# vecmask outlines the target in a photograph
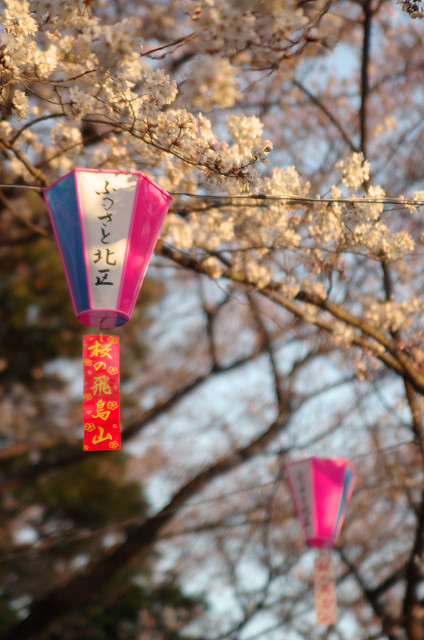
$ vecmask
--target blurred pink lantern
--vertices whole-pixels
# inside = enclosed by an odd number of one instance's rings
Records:
[[[310,547],[331,547],[336,544],[340,533],[344,518],[347,504],[352,494],[356,476],[355,468],[348,460],[337,458],[326,459],[322,458],[312,458],[288,464],[286,468],[298,516],[301,522],[306,542]]]
[[[104,328],[123,325],[129,321],[171,199],[169,194],[140,172],[127,172],[91,169],[75,169],[45,189],[44,194],[64,266],[76,317],[82,324]]]

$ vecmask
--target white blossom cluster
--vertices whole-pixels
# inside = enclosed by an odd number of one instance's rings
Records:
[[[355,338],[355,330],[350,326],[344,323],[339,321],[335,321],[332,326],[332,339],[334,344],[338,346],[350,346]]]
[[[405,231],[400,231],[396,233],[392,233],[387,225],[381,222],[378,222],[372,225],[366,224],[357,225],[354,229],[352,236],[356,245],[364,249],[370,254],[378,258],[383,258],[386,260],[393,261],[403,257],[406,254],[413,251],[415,244],[409,233]]]
[[[318,209],[316,220],[311,223],[308,228],[311,234],[316,234],[316,240],[328,246],[332,244],[336,247],[349,247],[359,252],[364,251],[372,256],[390,261],[399,259],[409,252],[413,251],[415,244],[410,234],[405,231],[392,232],[388,225],[378,219],[384,207],[380,202],[374,203],[367,201],[341,204],[337,203],[324,204]],[[333,197],[339,197],[342,193],[334,186],[332,192]]]
[[[231,50],[242,50],[248,42],[258,42],[259,38],[254,30],[256,19],[247,3],[245,3],[242,12],[235,2],[224,0],[202,0],[188,4],[187,11],[195,24],[205,50],[213,52]]]
[[[47,49],[41,50],[35,47],[33,61],[38,76],[42,78],[49,78],[50,76],[56,69],[60,58],[60,54],[58,46],[52,43]],[[66,42],[61,42],[62,52]]]
[[[417,296],[401,302],[389,301],[379,301],[374,298],[364,297],[361,300],[364,307],[364,317],[370,322],[376,326],[392,331],[397,331],[401,329],[407,333],[411,327],[415,315],[418,313],[422,314],[423,308],[423,302]]]
[[[195,0],[187,4],[187,11],[195,25],[200,41],[200,45],[205,51],[213,53],[225,53],[243,50],[248,44],[264,47],[274,48],[297,31],[307,25],[308,20],[299,4],[294,0],[265,0],[259,3],[252,0]]]
[[[176,82],[170,80],[169,76],[160,69],[153,70],[148,68],[143,75],[143,80],[146,88],[143,92],[144,96],[147,97],[148,101],[153,101],[158,108],[159,108],[172,103],[175,99],[178,91]]]
[[[14,110],[18,116],[18,120],[25,119],[28,117],[30,107],[28,98],[25,93],[18,89],[15,92],[12,103]]]
[[[368,185],[363,197],[358,197],[358,191],[363,183],[369,181],[370,171],[370,165],[364,159],[362,154],[355,153],[335,165],[342,171],[342,183],[348,190],[353,193],[351,202],[338,186],[332,185],[331,194],[332,199],[341,201],[322,205],[318,210],[318,216],[309,227],[309,233],[317,232],[321,242],[348,246],[360,251],[364,250],[371,255],[389,260],[397,260],[414,249],[414,243],[410,234],[404,231],[392,232],[388,226],[381,218],[384,211],[384,203],[385,191],[379,186]]]
[[[42,28],[58,28],[63,29],[76,25],[80,26],[82,19],[91,16],[87,7],[91,3],[84,0],[74,0],[70,2],[67,0],[30,0],[30,10],[38,19],[39,23]]]
[[[80,129],[67,121],[55,124],[50,131],[50,137],[53,151],[51,163],[60,173],[66,173],[72,169],[81,151],[82,135]],[[56,155],[54,150],[58,148],[66,148],[68,153]]]
[[[230,115],[226,120],[226,126],[229,133],[236,144],[241,148],[250,150],[254,148],[258,141],[261,137],[263,132],[264,126],[262,122],[258,117],[254,116],[249,117],[245,116]]]
[[[314,12],[318,17],[323,3],[319,0],[309,10],[310,15],[306,16],[299,0],[263,0],[259,3],[252,0],[189,0],[186,5],[186,12],[190,16],[196,36],[195,46],[198,53],[193,62],[191,72],[182,86],[182,90],[188,101],[195,107],[204,111],[211,111],[214,107],[227,108],[233,106],[241,97],[238,79],[240,65],[251,63],[253,66],[267,64],[279,66],[280,58],[299,43],[304,42],[309,26],[313,24]]]
[[[264,205],[259,200],[253,208],[248,200],[241,200],[231,206],[208,208],[207,212],[197,211],[183,219],[176,215],[169,216],[164,239],[185,251],[195,248],[215,254],[230,249],[232,258],[231,274],[234,279],[253,283],[260,288],[267,286],[275,273],[274,255],[276,251],[284,250],[288,269],[281,282],[281,290],[288,297],[295,297],[301,289],[322,298],[326,297],[325,287],[318,277],[332,264],[342,271],[344,262],[338,248],[360,252],[390,261],[399,259],[415,248],[411,235],[404,231],[393,232],[380,218],[384,210],[383,201],[371,202],[367,198],[381,199],[385,194],[380,187],[369,186],[365,202],[346,202],[337,186],[332,188],[332,196],[341,198],[343,202],[324,204],[314,210],[302,204],[296,205],[296,198],[307,198],[311,196],[309,183],[301,179],[294,166],[286,169],[274,168],[269,177],[257,177],[255,184],[257,189],[269,198]],[[261,122],[254,118],[250,122],[244,117],[231,116],[228,122],[228,129],[244,151],[255,144],[254,135],[262,134]],[[403,320],[411,310],[403,305],[398,309],[387,305],[387,317],[393,316],[392,328],[398,325],[400,312]],[[222,267],[215,258],[205,259],[205,269],[215,275],[221,272]],[[355,335],[340,328],[337,340],[350,343]],[[359,163],[348,160],[343,165],[357,173]],[[231,155],[238,146],[228,147],[227,152]],[[305,278],[307,271],[313,277]],[[288,259],[291,254],[294,262]]]
[[[137,50],[139,44],[139,40],[137,36],[137,22],[129,18],[126,18],[112,25],[103,24],[93,19],[87,28],[85,29],[82,41],[86,43],[90,52],[96,55],[98,66],[102,69],[107,69],[113,71],[118,70],[139,57]]]
[[[80,119],[93,108],[93,100],[92,96],[88,93],[81,90],[78,86],[74,86],[69,89],[70,105],[70,114],[76,119]]]
[[[241,96],[235,71],[227,58],[217,58],[210,55],[205,55],[194,62],[191,71],[188,77],[182,85],[182,92],[187,102],[197,108],[207,111],[211,111],[215,106],[224,107],[232,107],[238,100]]]
[[[141,54],[141,39],[144,27],[140,19],[125,17],[112,25],[95,14],[95,4],[85,1],[43,0],[6,0],[1,39],[0,65],[11,87],[7,105],[15,120],[0,124],[0,135],[9,141],[16,137],[16,150],[21,153],[29,143],[41,164],[47,164],[52,178],[80,163],[85,166],[144,168],[156,175],[167,190],[194,193],[217,193],[230,198],[206,207],[192,204],[180,210],[178,200],[174,211],[167,216],[162,238],[182,251],[194,251],[211,277],[218,277],[228,262],[234,278],[265,287],[277,276],[283,294],[294,298],[302,287],[320,296],[326,296],[321,276],[330,268],[343,269],[342,249],[386,260],[396,260],[415,248],[411,236],[403,231],[392,231],[384,216],[384,190],[370,183],[370,166],[361,154],[354,153],[336,165],[342,174],[340,184],[330,186],[331,202],[306,203],[317,197],[308,181],[301,178],[294,166],[266,168],[273,145],[264,135],[264,124],[257,115],[221,114],[216,128],[213,123],[216,112],[234,107],[242,96],[233,54],[241,54],[247,46],[259,56],[259,51],[278,52],[284,41],[293,42],[312,20],[294,0],[199,0],[186,5],[196,32],[191,67],[176,80],[162,70],[159,56],[152,65]],[[5,163],[12,176],[28,179],[28,167],[12,153]],[[92,127],[91,135],[100,137],[108,126],[112,131],[95,145],[84,147],[83,125]],[[47,135],[21,123],[52,117]],[[37,100],[27,91],[32,82],[42,84],[42,98]]]
[[[5,30],[1,32],[0,41],[1,63],[11,71],[19,75],[21,67],[25,65],[35,49],[35,43],[30,39],[37,31],[37,25],[33,17],[30,15],[28,2],[25,0],[8,0],[2,18],[2,23]]]
[[[352,153],[350,157],[346,160],[343,160],[335,165],[342,171],[342,181],[349,191],[357,191],[369,178],[370,167],[369,162],[365,160],[362,153]]]

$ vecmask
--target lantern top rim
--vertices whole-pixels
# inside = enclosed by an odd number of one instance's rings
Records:
[[[354,467],[354,466],[350,459],[341,457],[321,456],[309,456],[300,458],[286,463],[286,467],[298,464],[299,463],[306,462],[314,460],[321,461],[327,461],[337,463],[346,463],[351,466]]]
[[[167,199],[171,200],[172,196],[164,189],[153,180],[141,171],[118,170],[108,169],[84,168],[75,167],[75,168],[65,174],[57,179],[49,185],[43,189],[43,192],[47,192],[64,179],[73,174],[82,173],[80,172],[95,173],[116,174],[135,175],[141,177],[147,181],[153,186],[161,192]]]

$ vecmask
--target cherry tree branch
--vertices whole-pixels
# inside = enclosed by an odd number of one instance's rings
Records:
[[[365,157],[367,157],[368,133],[368,113],[369,89],[369,71],[370,59],[371,37],[371,32],[373,12],[371,6],[371,0],[366,0],[363,4],[364,19],[363,24],[363,44],[362,51],[361,74],[361,95],[360,118],[360,148]]]
[[[27,156],[24,154],[11,143],[4,139],[0,139],[0,146],[5,150],[12,152],[15,156],[23,165],[32,176],[40,183],[44,186],[47,187],[49,183],[48,179],[43,172],[38,169],[29,161]]]
[[[213,375],[224,374],[243,366],[258,357],[264,350],[264,342],[260,342],[251,354],[225,366],[214,366],[206,373],[197,377],[180,388],[170,396],[146,411],[141,417],[125,427],[122,433],[122,443],[126,443],[136,436],[153,421],[168,411],[185,397],[197,389]],[[8,476],[3,478],[0,487],[0,492],[15,490],[30,479],[34,479],[56,468],[60,468],[80,462],[87,454],[80,445],[64,448],[63,440],[55,440],[48,443],[39,462],[20,467]],[[21,457],[30,451],[30,443],[25,443],[17,447],[15,445],[10,448],[9,455],[7,449],[0,452],[0,460],[10,462],[16,457]],[[90,456],[101,456],[103,452],[90,452]],[[60,444],[60,454],[56,451]]]
[[[339,121],[320,99],[316,96],[300,82],[296,80],[293,80],[293,84],[303,92],[313,104],[315,104],[318,108],[326,117],[336,128],[339,132],[342,138],[349,147],[351,151],[355,152],[359,151],[357,147],[353,142],[348,134]]]
[[[381,595],[381,590],[367,588],[364,581],[355,566],[348,558],[343,549],[339,548],[338,549],[340,556],[348,568],[349,572],[355,579],[361,590],[364,595],[365,599],[371,607],[376,616],[381,620],[383,634],[390,640],[399,640],[399,621],[386,612],[378,597]]]
[[[419,565],[419,561],[422,557],[424,552],[424,491],[421,496],[421,503],[416,517],[417,523],[414,542],[405,569],[406,588],[403,603],[403,613],[405,621],[405,626],[408,636],[408,640],[422,640],[424,629],[423,607],[417,603],[417,588],[423,579]]]
[[[60,585],[31,604],[28,616],[9,631],[3,640],[32,640],[73,609],[86,603],[88,594],[93,593],[144,549],[148,549],[160,536],[162,529],[168,525],[189,499],[201,491],[206,484],[230,471],[256,454],[285,427],[288,414],[287,409],[283,414],[279,414],[274,422],[263,432],[248,444],[225,455],[214,463],[206,467],[180,487],[166,506],[157,513],[129,531],[124,542],[92,564],[83,572],[77,574],[63,585]]]
[[[387,366],[408,380],[418,393],[424,393],[424,376],[397,343],[394,339],[361,317],[357,316],[346,309],[330,300],[312,292],[301,291],[296,295],[295,299],[287,298],[280,293],[278,283],[272,282],[258,292],[307,322],[333,334],[335,328],[332,319],[340,321],[347,326],[358,330],[360,336],[354,336],[351,340],[351,344],[367,350]],[[156,250],[158,254],[165,256],[184,267],[207,275],[207,271],[203,264],[191,256],[182,253],[163,243],[159,243]],[[243,275],[234,276],[230,267],[223,270],[222,277],[226,278],[253,291],[259,289]],[[302,306],[302,302],[326,312],[330,315],[327,320],[316,316],[312,317]]]

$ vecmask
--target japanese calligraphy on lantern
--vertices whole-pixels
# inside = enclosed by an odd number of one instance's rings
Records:
[[[119,378],[119,338],[115,336],[88,335],[83,337],[83,402],[84,450],[110,450],[119,449],[121,444],[120,429]]]
[[[83,324],[104,329],[124,325],[129,321],[172,197],[141,172],[128,172],[76,168],[44,190],[44,195],[62,259],[76,317]]]
[[[79,193],[83,209],[87,212],[84,219],[84,229],[93,308],[116,308],[120,287],[120,278],[125,258],[127,239],[130,230],[131,218],[136,193],[138,176],[130,173],[82,172],[79,177]]]
[[[293,490],[298,511],[301,515],[301,520],[305,533],[306,539],[313,537],[314,533],[314,521],[313,498],[312,488],[311,467],[309,461],[301,461],[292,466],[288,466],[287,470]]]
[[[314,591],[316,618],[316,625],[332,625],[336,623],[337,612],[336,593],[336,589],[332,557],[320,554],[315,558],[314,573]]]

